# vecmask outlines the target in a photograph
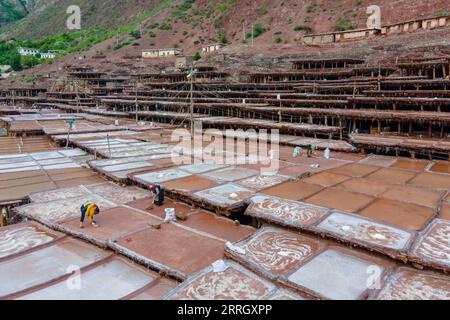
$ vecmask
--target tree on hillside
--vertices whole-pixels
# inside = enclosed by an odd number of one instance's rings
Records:
[[[9,63],[11,67],[14,71],[18,71],[22,70],[21,61],[20,63],[21,58],[19,53],[17,52],[16,52],[12,54],[10,58],[10,63]]]

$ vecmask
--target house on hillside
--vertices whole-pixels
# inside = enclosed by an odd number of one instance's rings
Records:
[[[182,50],[175,48],[166,48],[164,49],[153,49],[143,50],[142,53],[142,58],[157,58],[172,57],[177,56],[182,54]]]
[[[28,48],[20,47],[18,50],[19,54],[22,56],[32,55],[35,56],[40,53],[40,51],[36,49],[32,48]]]
[[[220,51],[221,49],[225,47],[225,45],[221,43],[217,43],[215,44],[211,44],[206,46],[202,48],[202,53],[207,54],[215,53]]]
[[[46,59],[54,59],[56,57],[56,53],[58,52],[55,51],[50,51],[46,52],[42,52],[41,54],[41,58]]]
[[[52,59],[56,58],[56,53],[58,52],[54,50],[50,50],[46,52],[40,52],[39,50],[32,48],[26,48],[22,47],[18,49],[19,54],[22,56],[35,56],[40,55],[40,58],[47,59]]]

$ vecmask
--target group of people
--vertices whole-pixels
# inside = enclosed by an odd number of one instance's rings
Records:
[[[99,226],[97,222],[94,219],[96,215],[100,214],[100,209],[97,204],[88,202],[88,203],[82,205],[80,209],[81,213],[80,228],[84,228],[84,222],[87,217],[89,221],[94,228],[98,228]],[[152,204],[151,208],[153,208],[153,205],[161,206],[164,204],[165,196],[165,192],[163,188],[159,185],[150,185],[149,188],[152,194],[152,201],[151,199]]]
[[[313,157],[315,150],[314,146],[312,145],[308,145],[307,148],[307,157],[309,158]],[[299,146],[294,149],[293,156],[294,158],[299,157],[302,155],[302,148]],[[324,158],[326,159],[330,159],[331,157],[331,151],[328,147],[324,152]]]

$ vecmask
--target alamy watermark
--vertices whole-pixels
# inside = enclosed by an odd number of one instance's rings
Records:
[[[81,8],[76,5],[72,5],[67,8],[66,13],[69,15],[66,21],[66,25],[69,30],[80,30],[81,28],[81,17],[82,19],[81,12]]]

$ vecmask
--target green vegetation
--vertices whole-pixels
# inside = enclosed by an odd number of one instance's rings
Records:
[[[275,39],[275,43],[278,44],[282,42],[282,38],[279,36],[278,35]]]
[[[294,19],[293,18],[289,18],[288,20],[288,24],[292,24],[294,21]]]
[[[226,33],[224,33],[220,35],[220,43],[224,44],[228,44],[229,43]]]
[[[166,22],[162,23],[159,27],[160,30],[172,30],[172,25],[170,23]]]
[[[194,56],[194,60],[197,61],[199,61],[202,57],[200,53],[198,52],[196,52]]]
[[[252,38],[252,35],[255,38],[259,37],[262,34],[268,30],[263,24],[259,23],[258,23],[253,26],[253,33],[251,32],[247,32],[245,38],[247,39]]]
[[[336,31],[339,31],[352,30],[356,29],[356,25],[354,24],[349,20],[343,17],[339,17],[336,23],[335,27]]]
[[[445,11],[441,10],[440,10],[436,12],[435,15],[437,17],[442,17],[449,16],[450,14],[450,12]]]
[[[356,0],[356,5],[359,6],[362,4],[362,0]]]
[[[157,28],[158,26],[159,28],[159,23],[153,23],[149,25],[148,28],[148,29],[152,30]]]
[[[134,30],[130,32],[129,35],[136,39],[140,39],[141,37],[141,32],[138,30]]]
[[[113,48],[114,50],[118,50],[125,46],[127,46],[131,44],[132,42],[129,40],[123,40],[125,41],[121,41],[116,44]]]
[[[13,22],[19,20],[23,18],[27,15],[26,7],[25,6],[26,4],[24,0],[19,0],[20,6],[21,7],[14,6],[13,4],[8,1],[4,0],[0,0],[0,12],[2,16],[0,18],[0,24]]]
[[[268,13],[268,11],[266,7],[267,6],[262,6],[256,9],[256,13],[259,15],[264,15]]]
[[[149,33],[148,33],[151,38],[155,38],[156,37],[156,33],[153,31],[149,31]]]
[[[308,23],[312,21],[312,18],[309,16],[305,16],[304,21],[304,23]]]
[[[57,50],[57,57],[69,53],[80,52],[88,49],[96,44],[121,35],[132,35],[135,39],[139,31],[135,28],[144,21],[152,17],[160,11],[170,7],[174,0],[166,0],[159,5],[149,10],[136,15],[132,19],[125,23],[117,26],[115,29],[99,25],[79,31],[55,35],[35,40],[28,40],[12,39],[8,41],[0,41],[0,64],[5,64],[14,65],[14,70],[20,70],[20,68],[25,68],[36,63],[35,59],[24,59],[20,57],[17,52],[18,48],[23,47],[33,48],[43,52],[51,50]],[[130,40],[126,40],[116,44],[112,49],[117,50],[134,42]],[[37,64],[49,63],[52,60],[44,59],[38,59]],[[160,25],[155,23],[148,27],[155,28]]]
[[[184,2],[177,6],[176,6],[174,11],[171,16],[176,19],[178,19],[184,22],[188,22],[190,18],[188,14],[187,13],[192,7],[192,6],[195,1],[196,0],[185,0]]]
[[[317,5],[314,3],[310,3],[312,4],[307,5],[306,10],[307,13],[311,13],[315,12]]]
[[[302,25],[299,25],[295,27],[294,30],[295,31],[301,31],[310,32],[313,30],[310,27]]]
[[[22,68],[20,56],[18,52],[16,52],[10,55],[12,56],[9,57],[9,61],[6,63],[3,64],[9,64],[14,71],[20,71]]]

